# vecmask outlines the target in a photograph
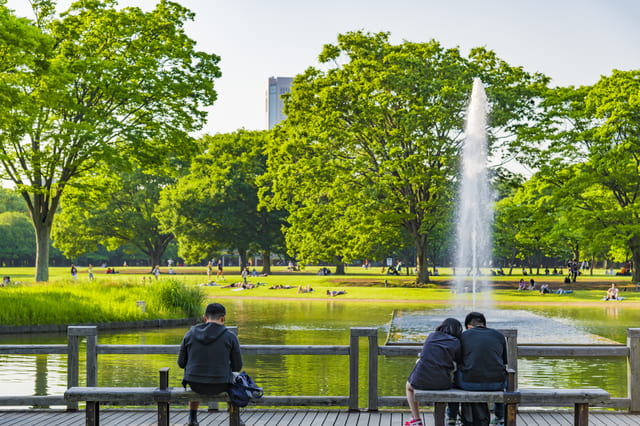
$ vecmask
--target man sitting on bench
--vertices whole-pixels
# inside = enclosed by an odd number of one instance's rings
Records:
[[[506,386],[507,373],[506,369],[507,359],[507,346],[505,336],[496,330],[486,327],[486,320],[484,314],[477,312],[470,312],[465,319],[465,330],[462,334],[461,341],[463,359],[462,363],[455,376],[455,385],[463,390],[476,391],[503,391]],[[465,404],[462,407],[461,417],[463,425],[484,426],[489,425],[490,417],[487,404],[479,403]],[[494,409],[496,425],[504,425],[504,404],[496,403]],[[458,409],[457,404],[449,404],[449,424],[454,424]]]
[[[178,365],[184,369],[183,386],[189,385],[193,391],[203,394],[213,395],[228,391],[234,378],[233,372],[242,370],[242,359],[239,342],[236,335],[228,330],[224,325],[226,316],[226,311],[223,305],[215,302],[207,306],[204,316],[204,322],[191,327],[184,337],[179,350]],[[189,426],[198,426],[197,415],[199,401],[189,401]]]

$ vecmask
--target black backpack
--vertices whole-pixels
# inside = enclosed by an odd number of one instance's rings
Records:
[[[263,388],[258,386],[243,370],[239,375],[235,377],[234,382],[231,386],[229,391],[229,395],[232,405],[239,407],[245,407],[253,399],[259,399],[264,395]]]

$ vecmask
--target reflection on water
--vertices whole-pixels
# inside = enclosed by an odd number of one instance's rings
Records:
[[[483,310],[489,327],[499,329],[518,329],[518,343],[542,343],[549,344],[553,343],[570,344],[611,344],[616,342],[602,336],[597,335],[581,329],[570,322],[546,317],[538,313],[517,309],[508,310],[491,308]],[[462,323],[467,312],[461,307],[451,307],[419,311],[415,310],[408,311],[400,310],[396,311],[390,326],[389,341],[393,343],[423,342],[429,333],[434,330],[447,317],[459,318]]]
[[[223,300],[228,312],[228,325],[238,327],[241,344],[348,345],[350,327],[376,327],[379,331],[379,341],[383,343],[389,330],[395,330],[400,320],[412,324],[411,337],[420,342],[445,317],[451,315],[463,320],[465,313],[438,306],[418,304],[371,303],[344,301]],[[639,324],[640,313],[619,305],[614,309],[609,306],[595,308],[575,307],[537,307],[512,313],[507,309],[502,324],[499,316],[487,311],[489,326],[497,328],[512,328],[517,319],[520,342],[539,342],[538,337],[560,336],[559,341],[580,336],[602,341],[626,342],[626,329]],[[245,369],[271,395],[305,394],[310,395],[348,395],[348,358],[344,356],[269,355],[265,356],[245,356]],[[557,387],[601,386],[615,397],[626,396],[626,363],[624,359],[554,359],[533,358],[519,360],[519,385],[524,386]],[[0,355],[0,395],[62,394],[66,387],[66,355],[35,356],[17,355]],[[180,386],[182,371],[177,367],[175,355],[99,355],[98,385],[103,386],[157,386],[159,368],[170,367],[170,386]],[[99,332],[99,344],[179,344],[187,328],[136,330],[123,333]],[[404,395],[404,383],[415,362],[414,357],[380,357],[379,391],[381,395]],[[45,335],[0,336],[0,344],[25,344],[66,343],[66,335]],[[361,344],[361,398],[366,395],[367,367],[365,339]],[[84,342],[81,346],[80,384],[85,385]],[[392,322],[394,309],[403,312]],[[434,319],[424,321],[418,318],[426,314]],[[533,331],[535,324],[539,331]]]

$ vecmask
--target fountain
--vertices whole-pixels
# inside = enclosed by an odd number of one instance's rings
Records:
[[[483,280],[480,271],[480,267],[490,265],[491,255],[491,245],[490,230],[492,219],[492,206],[493,198],[489,187],[487,165],[488,160],[487,135],[486,131],[488,111],[488,103],[482,82],[477,77],[474,82],[465,127],[465,138],[461,158],[461,175],[458,205],[456,253],[456,291],[460,293],[466,291],[466,277],[470,275],[472,279],[473,309],[476,310],[476,295],[479,289],[478,284],[485,288],[489,287],[487,280]]]

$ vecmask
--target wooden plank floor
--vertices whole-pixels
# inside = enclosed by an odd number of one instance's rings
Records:
[[[247,426],[366,426],[402,426],[410,417],[408,412],[382,411],[373,413],[363,412],[352,413],[342,410],[249,410],[242,410],[241,417]],[[85,424],[83,411],[73,413],[57,410],[0,410],[0,426],[34,426],[38,425],[55,426],[81,426]],[[148,426],[157,424],[157,412],[153,410],[122,410],[102,409],[100,419],[101,426]],[[573,424],[573,412],[534,412],[526,411],[518,414],[517,422],[518,426],[557,426]],[[590,412],[590,425],[599,426],[640,426],[640,415],[617,413]],[[226,412],[209,412],[201,410],[198,417],[201,426],[228,426],[228,417]],[[171,425],[187,425],[188,410],[176,409],[171,411]],[[434,424],[432,414],[424,413],[425,426]]]

